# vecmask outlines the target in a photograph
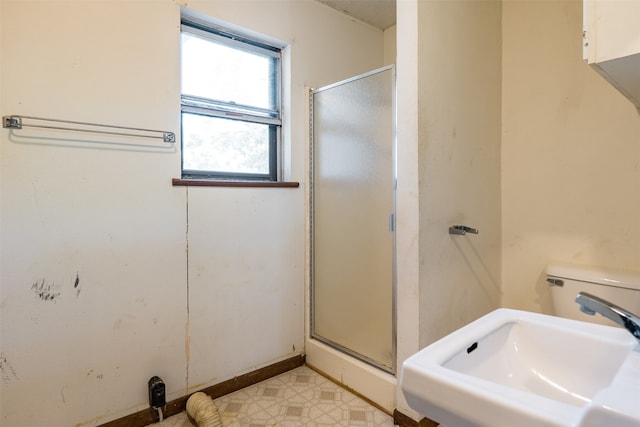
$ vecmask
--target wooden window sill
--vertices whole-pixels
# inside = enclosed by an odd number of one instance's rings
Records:
[[[211,187],[233,187],[256,188],[263,188],[267,187],[276,188],[299,188],[299,182],[283,181],[276,182],[274,181],[224,181],[208,180],[184,179],[172,178],[172,186],[188,186]]]

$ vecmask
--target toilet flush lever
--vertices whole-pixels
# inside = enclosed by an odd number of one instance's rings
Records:
[[[477,229],[462,225],[456,225],[449,227],[449,234],[456,235],[464,235],[467,233],[478,234],[479,232]]]
[[[564,286],[564,282],[562,279],[554,278],[547,278],[547,282],[551,285],[549,286],[555,286],[562,287]]]

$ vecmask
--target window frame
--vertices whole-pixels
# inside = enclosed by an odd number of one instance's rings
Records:
[[[181,141],[184,141],[183,115],[188,114],[267,125],[269,130],[268,174],[256,173],[192,170],[184,169],[184,142],[181,147],[181,172],[182,180],[243,181],[266,181],[277,182],[281,180],[282,124],[282,114],[283,46],[270,43],[265,40],[216,24],[204,23],[197,19],[192,19],[188,16],[182,15],[180,25],[180,36],[184,33],[206,40],[222,44],[228,47],[251,53],[255,53],[273,58],[275,63],[271,68],[270,72],[274,74],[271,101],[271,108],[262,108],[222,101],[214,99],[183,94],[180,88],[180,107],[181,119],[180,123]],[[182,73],[182,59],[180,65]]]

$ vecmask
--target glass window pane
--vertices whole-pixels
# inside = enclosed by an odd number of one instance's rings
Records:
[[[183,170],[192,171],[262,174],[269,174],[270,125],[232,120],[187,113],[182,113],[182,124]]]
[[[206,40],[182,31],[182,94],[211,99],[224,102],[246,105],[268,109],[273,107],[274,102],[273,97],[275,93],[274,77],[272,71],[273,58],[252,52],[248,52],[229,47],[211,40]]]

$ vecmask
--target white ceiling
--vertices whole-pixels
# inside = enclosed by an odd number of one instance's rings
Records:
[[[396,0],[315,0],[341,12],[380,29],[384,30],[396,24]]]

